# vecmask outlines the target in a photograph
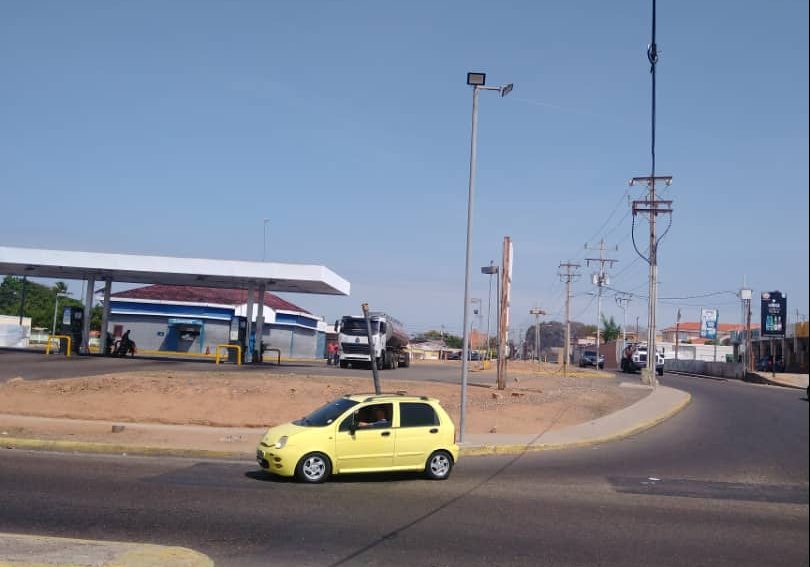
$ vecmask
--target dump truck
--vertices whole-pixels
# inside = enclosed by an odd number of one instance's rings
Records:
[[[366,321],[363,316],[345,316],[336,323],[338,336],[339,356],[339,364],[341,368],[364,364],[371,365],[371,355],[375,358],[378,369],[391,369],[410,366],[410,354],[407,348],[409,343],[409,336],[404,327],[399,321],[386,313],[378,312],[371,312],[369,316],[371,326],[372,348],[369,347],[368,335]]]

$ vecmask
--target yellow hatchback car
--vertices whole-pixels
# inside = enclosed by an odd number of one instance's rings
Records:
[[[459,449],[455,442],[455,425],[436,399],[425,397],[390,394],[356,394],[345,396],[323,406],[301,419],[269,429],[257,447],[256,458],[263,470],[282,476],[295,476],[298,480],[309,483],[322,483],[332,474],[391,471],[423,471],[429,479],[442,480],[448,477],[458,457]]]

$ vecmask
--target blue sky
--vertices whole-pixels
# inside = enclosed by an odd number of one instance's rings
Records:
[[[506,99],[485,92],[480,100],[479,163],[475,206],[473,295],[486,299],[488,281],[477,268],[500,258],[502,237],[511,235],[515,248],[512,326],[525,327],[535,303],[560,320],[564,294],[556,274],[559,261],[585,258],[584,243],[618,245],[611,287],[646,295],[646,266],[632,250],[627,199],[641,196],[626,180],[649,172],[649,68],[644,50],[649,42],[650,2],[440,2],[100,1],[4,2],[0,8],[0,188],[0,241],[3,245],[261,260],[263,219],[270,218],[268,260],[325,264],[352,283],[352,297],[288,296],[292,300],[332,320],[366,302],[397,315],[414,331],[441,327],[461,332],[471,93],[465,83],[466,71],[487,71],[489,84],[516,83]],[[808,314],[808,3],[800,0],[709,2],[661,0],[658,7],[658,171],[673,175],[674,224],[660,247],[660,297],[685,297],[739,289],[744,276],[756,292],[779,289],[788,294],[789,310]],[[661,323],[672,323],[679,305],[686,320],[697,320],[700,306],[719,307],[721,321],[739,322],[739,302],[729,293],[702,299],[665,300],[658,309]],[[589,270],[583,265],[571,314],[580,321],[596,320]],[[646,313],[643,297],[630,305],[629,319]],[[621,316],[609,297],[606,312]]]

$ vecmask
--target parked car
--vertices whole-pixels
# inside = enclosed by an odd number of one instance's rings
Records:
[[[579,366],[582,367],[597,367],[596,356],[596,351],[584,351],[580,357]],[[600,353],[599,357],[598,368],[603,370],[605,362],[605,355]]]
[[[360,394],[344,396],[317,409],[304,418],[269,429],[257,447],[256,459],[263,470],[280,476],[293,477],[304,483],[322,483],[333,474],[391,471],[422,471],[428,479],[441,480],[448,478],[460,452],[455,442],[455,426],[447,413],[435,398],[391,394],[379,395]]]

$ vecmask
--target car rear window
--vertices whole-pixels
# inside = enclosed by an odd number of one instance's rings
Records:
[[[433,407],[428,404],[422,403],[416,403],[402,402],[400,405],[400,427],[414,427],[439,425],[439,420]]]

